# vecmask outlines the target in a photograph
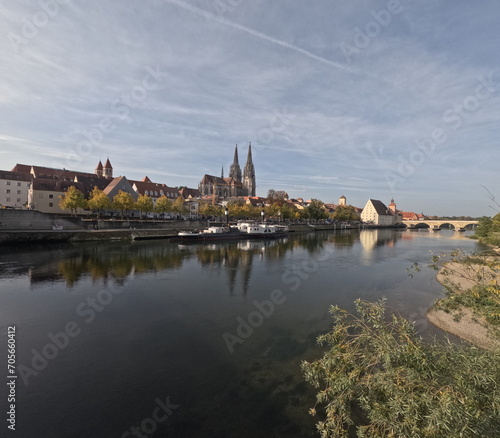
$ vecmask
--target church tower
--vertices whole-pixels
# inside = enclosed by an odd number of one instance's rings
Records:
[[[236,144],[233,162],[230,167],[229,176],[229,178],[234,178],[235,181],[241,183],[242,174],[241,169],[239,165],[238,158],[238,151],[237,146]]]
[[[252,197],[256,196],[256,186],[255,171],[252,159],[251,142],[249,144],[247,159],[243,174],[243,185],[248,196],[252,196]]]
[[[101,160],[100,160],[95,170],[95,174],[99,177],[103,177],[103,166]]]
[[[113,179],[113,168],[110,162],[109,158],[108,158],[103,168],[103,175],[104,177],[109,179]]]

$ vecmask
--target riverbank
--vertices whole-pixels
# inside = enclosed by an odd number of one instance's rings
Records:
[[[494,329],[488,321],[485,316],[480,314],[472,308],[462,305],[456,305],[454,302],[452,306],[447,305],[448,302],[454,300],[453,296],[438,300],[426,314],[429,322],[441,329],[479,347],[490,350],[500,349],[500,336],[494,334]],[[478,284],[476,279],[480,277],[471,275],[471,268],[483,266],[484,265],[467,265],[463,263],[455,262],[444,264],[435,278],[444,286],[452,286],[454,295],[473,294],[478,296],[478,292],[472,292],[471,289]],[[487,276],[481,275],[482,278],[497,281],[496,271],[490,269]],[[484,259],[491,262],[492,257]],[[449,307],[453,307],[452,311]]]
[[[20,229],[0,230],[0,244],[17,244],[55,242],[67,241],[72,242],[118,240],[142,240],[167,239],[177,236],[180,231],[191,231],[206,228],[206,222],[198,221],[174,221],[162,223],[124,221],[101,221],[97,223],[89,223],[78,229],[68,229],[63,225],[52,226],[54,229],[40,229],[33,225],[31,229]],[[334,224],[320,224],[316,225],[306,224],[289,224],[290,233],[307,233],[319,231],[356,229],[359,227],[349,226],[342,226]]]

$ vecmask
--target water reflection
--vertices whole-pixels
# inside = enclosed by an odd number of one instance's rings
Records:
[[[70,246],[65,248],[59,259],[43,262],[29,267],[28,274],[32,284],[50,281],[65,280],[67,287],[72,287],[82,279],[89,278],[93,280],[106,280],[111,278],[119,283],[132,274],[137,274],[167,270],[181,267],[184,259],[190,256],[169,245],[160,245],[112,244],[99,243],[92,245]]]
[[[373,230],[324,232],[292,235],[288,238],[276,240],[255,240],[201,244],[180,245],[166,241],[125,243],[121,242],[102,242],[89,244],[71,245],[67,244],[50,247],[34,247],[28,254],[19,248],[8,254],[0,254],[0,276],[9,276],[9,264],[18,259],[15,269],[17,274],[27,273],[32,285],[40,283],[64,281],[70,289],[83,279],[91,279],[92,281],[113,279],[119,282],[129,276],[181,268],[187,260],[195,260],[204,268],[226,273],[229,280],[230,295],[234,294],[238,276],[240,275],[243,293],[247,294],[253,267],[255,260],[265,260],[282,259],[288,254],[300,249],[310,256],[320,253],[328,246],[332,246],[336,249],[345,249],[357,244],[361,245],[360,261],[362,265],[367,266],[374,262],[374,249],[381,247],[394,247],[399,240],[413,240],[417,235],[435,239],[464,239],[464,233],[449,233],[426,231],[396,231],[388,229]],[[26,259],[31,263],[22,263]]]
[[[168,241],[108,242],[13,249],[0,254],[0,319],[20,326],[19,363],[30,364],[33,347],[39,352],[47,342],[47,333],[61,332],[69,320],[78,322],[82,333],[22,392],[23,410],[31,419],[22,426],[29,432],[21,436],[59,436],[55,433],[43,435],[54,412],[59,412],[61,421],[53,422],[53,428],[64,429],[65,436],[119,436],[132,424],[139,424],[151,411],[151,403],[159,396],[168,396],[182,407],[158,428],[156,435],[182,437],[205,436],[229,437],[282,436],[293,438],[316,435],[314,419],[306,413],[314,403],[314,391],[304,382],[300,368],[301,361],[317,358],[320,353],[315,344],[316,335],[328,331],[332,322],[327,310],[331,304],[350,310],[355,298],[374,300],[386,295],[391,307],[414,320],[420,330],[429,330],[425,317],[426,309],[441,292],[431,271],[409,279],[405,270],[413,261],[426,262],[429,249],[444,251],[458,246],[456,241],[445,242],[445,238],[461,238],[466,248],[474,248],[477,243],[465,240],[462,233],[443,231],[439,233],[373,230],[360,233],[355,230],[291,235],[286,239],[275,241],[245,241],[210,244],[179,245]],[[238,327],[256,311],[255,301],[262,303],[276,287],[282,290],[287,300],[275,308],[231,354],[223,337],[224,332],[239,335]],[[89,324],[75,311],[81,303],[98,296],[104,282],[126,282],[110,304]],[[96,416],[94,412],[106,412],[106,417]],[[284,281],[296,277],[293,283]]]

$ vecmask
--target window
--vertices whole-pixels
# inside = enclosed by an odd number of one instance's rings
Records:
[[[53,207],[53,203],[51,201],[49,204],[49,207]]]
[[[145,190],[144,194],[147,196],[149,192],[147,191],[149,190]]]
[[[19,182],[17,182],[17,186],[21,186],[21,183]]]
[[[7,180],[6,185],[9,186],[11,185],[9,180],[8,182]]]
[[[6,198],[6,202],[10,202],[10,198]]]
[[[158,196],[158,192],[156,190],[154,193],[155,196]]]
[[[53,199],[53,194],[49,194],[49,199]]]
[[[8,194],[10,194],[10,189],[7,189],[6,192]]]
[[[16,202],[21,202],[21,199],[19,198],[18,197]]]
[[[21,194],[21,190],[17,190],[17,194]]]

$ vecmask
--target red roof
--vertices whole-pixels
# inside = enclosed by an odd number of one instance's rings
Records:
[[[108,169],[112,169],[113,168],[110,162],[109,158],[108,158],[104,166],[104,168]]]

